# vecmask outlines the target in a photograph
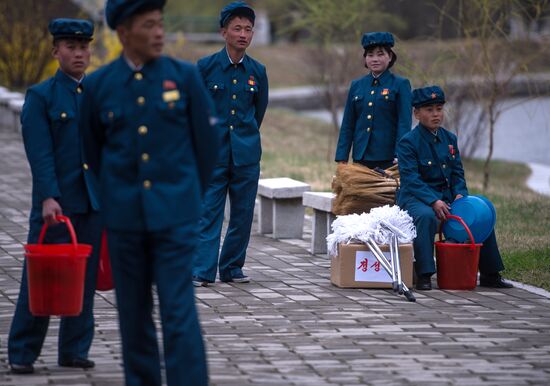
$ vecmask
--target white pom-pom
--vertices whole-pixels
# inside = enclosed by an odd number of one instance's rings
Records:
[[[410,243],[416,236],[416,230],[412,219],[406,211],[402,210],[396,205],[391,206],[387,205],[382,207],[374,208],[368,213],[346,215],[337,217],[332,224],[332,233],[327,236],[327,248],[330,255],[336,256],[339,243],[361,242],[365,243],[367,239],[372,239],[378,244],[389,244],[391,239],[391,235],[395,233],[398,237],[399,243]]]

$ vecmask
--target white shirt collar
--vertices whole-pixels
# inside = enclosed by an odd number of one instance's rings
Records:
[[[245,54],[244,56],[243,54],[243,56],[237,63],[233,62],[233,61],[230,56],[227,50],[227,47],[226,50],[225,50],[229,60],[231,64],[239,64],[243,62]]]
[[[139,71],[143,68],[143,64],[138,66],[139,65],[135,65],[126,55],[123,55],[124,58],[126,62],[132,71]]]

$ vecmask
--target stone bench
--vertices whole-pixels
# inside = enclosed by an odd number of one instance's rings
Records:
[[[315,254],[327,254],[327,243],[326,238],[331,232],[331,225],[335,218],[335,216],[332,212],[332,205],[335,194],[331,192],[303,192],[303,206],[313,208],[312,230],[311,245],[310,253]]]
[[[309,184],[288,178],[271,178],[267,179],[260,179],[258,185],[259,207],[259,234],[272,234],[274,238],[280,239],[285,238],[302,238],[304,218],[305,211],[302,202],[302,197],[303,193],[311,189]]]
[[[18,125],[14,127],[14,115],[13,106],[9,105],[15,101],[20,101],[22,107],[24,98],[23,94],[16,92],[12,92],[3,88],[0,91],[0,128],[11,130],[15,130],[19,127]]]
[[[25,100],[21,99],[14,99],[9,102],[9,107],[11,111],[12,121],[12,128],[17,131],[21,133],[21,123],[20,119],[23,105]]]

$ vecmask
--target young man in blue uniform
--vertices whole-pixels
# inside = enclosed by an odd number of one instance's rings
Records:
[[[348,95],[336,150],[335,162],[347,163],[350,151],[353,146],[352,157],[354,163],[359,163],[372,169],[379,167],[386,170],[395,163],[397,143],[401,137],[410,131],[412,122],[411,95],[411,85],[407,79],[393,74],[390,70],[396,60],[396,55],[392,49],[395,40],[390,32],[371,32],[363,35],[361,43],[364,49],[365,66],[371,73],[352,82]]]
[[[44,241],[48,243],[67,243],[71,241],[66,225],[58,223],[56,216],[62,214],[69,217],[75,229],[78,241],[93,246],[92,254],[88,259],[82,312],[78,317],[61,317],[58,348],[58,362],[60,366],[87,368],[93,367],[95,363],[87,359],[94,333],[93,300],[95,289],[101,231],[94,181],[91,171],[82,151],[81,137],[78,125],[78,118],[83,88],[81,84],[90,60],[89,43],[92,39],[94,27],[91,21],[76,19],[53,19],[48,26],[53,39],[53,56],[59,61],[59,68],[54,76],[28,89],[21,116],[23,139],[32,174],[33,188],[28,243],[37,243],[40,231],[45,222],[49,227]],[[15,313],[9,333],[8,353],[11,372],[21,374],[34,372],[33,364],[39,355],[48,329],[49,317],[35,317],[30,314],[26,270],[25,264]]]
[[[166,0],[108,0],[106,4],[106,19],[110,28],[116,30],[124,51],[119,58],[88,76],[85,86],[85,108],[82,112],[82,126],[91,160],[100,166],[99,178],[103,220],[106,228],[116,294],[126,385],[161,385],[161,363],[153,316],[153,283],[157,290],[163,335],[164,363],[167,384],[174,386],[199,386],[208,384],[205,352],[196,310],[191,275],[192,254],[198,239],[198,225],[202,195],[209,182],[217,156],[220,139],[214,123],[212,102],[195,66],[162,55],[164,34],[162,10]]]
[[[441,88],[437,86],[431,86],[414,90],[412,100],[415,118],[420,122],[414,129],[403,137],[397,147],[401,185],[398,201],[399,206],[408,211],[414,221],[417,231],[417,237],[413,242],[417,279],[416,290],[431,290],[431,277],[435,272],[433,253],[434,249],[434,238],[439,221],[444,221],[450,213],[450,203],[468,194],[464,173],[455,135],[441,127],[444,116],[443,106],[446,99]],[[504,267],[498,248],[494,230],[484,242],[480,254],[479,269],[481,286],[497,288],[512,288],[511,284],[504,281],[499,273]]]
[[[198,67],[204,81],[214,100],[223,136],[223,142],[212,180],[208,188],[204,202],[201,223],[200,241],[195,254],[193,268],[193,285],[204,286],[215,281],[218,265],[220,281],[244,283],[249,281],[243,270],[252,225],[260,168],[261,149],[260,128],[268,103],[268,80],[265,67],[245,53],[251,42],[255,18],[254,10],[244,2],[232,2],[221,11],[220,20],[221,33],[226,43],[224,48],[217,53],[199,60]],[[227,194],[230,202],[230,218],[221,253],[219,252],[220,240],[224,216],[224,210]]]

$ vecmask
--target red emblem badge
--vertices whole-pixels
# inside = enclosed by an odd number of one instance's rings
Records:
[[[385,88],[381,91],[381,95],[389,95],[390,92],[389,89]]]
[[[252,75],[251,74],[248,81],[248,85],[253,86],[257,85],[256,84],[255,79],[254,81],[254,76]]]
[[[437,95],[436,93],[432,93],[431,96],[432,99],[436,99]]]
[[[449,153],[452,155],[456,154],[455,153],[455,150],[453,145],[448,145],[449,149]]]
[[[177,86],[175,82],[171,80],[164,80],[163,83],[163,89],[166,90],[172,90],[177,88]]]

